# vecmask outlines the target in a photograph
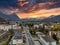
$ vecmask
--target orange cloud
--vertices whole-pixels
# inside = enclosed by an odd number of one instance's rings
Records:
[[[38,11],[27,13],[17,13],[18,17],[21,18],[37,18],[44,17],[48,17],[52,15],[59,15],[60,13],[60,8],[55,8],[53,9],[48,10],[44,9]]]
[[[60,14],[60,8],[56,8],[48,9],[46,8],[50,6],[48,5],[52,5],[56,3],[54,0],[50,1],[52,2],[48,2],[38,3],[28,8],[26,7],[21,13],[21,11],[18,13],[17,14],[19,18],[39,18],[44,17],[48,17],[52,15],[56,15]],[[23,2],[25,3],[20,3],[20,7],[21,5],[22,7],[26,4],[29,4],[29,2]]]
[[[29,4],[29,2],[24,2],[21,0],[19,3],[19,4],[22,8],[23,6]]]
[[[48,9],[49,8],[49,5],[52,5],[56,3],[52,1],[50,2],[37,3],[37,4],[32,5],[29,7],[27,6],[27,7],[24,7],[26,5],[30,4],[28,1],[26,2],[21,1],[19,2],[19,5],[22,6],[19,8],[22,9],[22,12],[29,12],[30,13],[30,12],[34,12],[38,10],[41,10],[41,9]],[[24,7],[24,8],[23,7]],[[23,8],[23,9],[22,8]]]

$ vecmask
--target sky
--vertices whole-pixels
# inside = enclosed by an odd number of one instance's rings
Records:
[[[0,12],[1,12],[7,15],[12,15],[10,14],[16,13],[16,15],[20,18],[44,18],[48,17],[52,15],[60,15],[60,0],[0,0]]]

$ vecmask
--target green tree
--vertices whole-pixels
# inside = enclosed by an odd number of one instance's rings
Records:
[[[12,36],[14,34],[14,30],[12,29],[9,30],[9,31]]]
[[[57,35],[53,34],[52,38],[53,36],[53,40],[54,38],[57,42],[58,44],[59,38],[58,39]]]
[[[33,27],[34,24],[32,23],[27,24],[29,27]]]

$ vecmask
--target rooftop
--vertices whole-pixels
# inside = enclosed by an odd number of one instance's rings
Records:
[[[22,34],[20,33],[16,33],[14,37],[14,39],[22,39]]]
[[[47,42],[53,42],[56,41],[52,38],[48,36],[42,36],[43,39]]]

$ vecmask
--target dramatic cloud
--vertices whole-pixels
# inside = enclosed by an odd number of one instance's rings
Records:
[[[36,11],[32,13],[23,13],[21,14],[22,13],[17,13],[17,15],[21,18],[37,18],[44,17],[48,17],[52,15],[59,15],[60,13],[60,8],[56,8],[48,10],[44,9],[37,11]],[[23,14],[23,15],[22,16],[22,14]]]
[[[25,18],[34,17],[39,17],[43,16],[44,17],[45,15],[45,18],[47,14],[47,17],[51,15],[55,15],[56,13],[56,15],[60,14],[59,11],[60,13],[60,0],[0,0],[0,12],[1,12],[8,15],[8,14],[17,13],[17,15],[21,18]],[[52,11],[53,11],[53,12],[52,13]],[[27,14],[27,17],[26,16]]]

